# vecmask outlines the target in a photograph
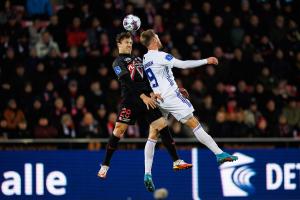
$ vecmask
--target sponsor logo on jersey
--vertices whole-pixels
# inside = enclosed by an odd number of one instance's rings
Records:
[[[127,57],[123,60],[128,63],[132,60],[130,57]]]
[[[134,77],[136,73],[137,70],[138,72],[143,79],[143,68],[142,63],[140,58],[136,58],[131,62],[133,63],[128,64],[128,66],[127,67],[130,73],[131,79],[134,80]]]

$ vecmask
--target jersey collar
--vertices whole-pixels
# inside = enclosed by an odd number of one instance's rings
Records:
[[[119,56],[126,56],[130,57],[131,55],[132,54],[120,53]]]

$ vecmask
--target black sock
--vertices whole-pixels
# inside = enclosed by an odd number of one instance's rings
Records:
[[[106,147],[106,152],[103,163],[102,164],[102,165],[106,165],[108,166],[110,165],[110,161],[115,150],[117,149],[118,143],[120,139],[121,138],[117,137],[113,134],[112,135],[110,138]]]
[[[165,146],[168,152],[171,156],[174,162],[175,161],[179,159],[175,146],[175,143],[170,133],[168,126],[164,128],[160,131],[159,131],[160,133],[163,145]]]

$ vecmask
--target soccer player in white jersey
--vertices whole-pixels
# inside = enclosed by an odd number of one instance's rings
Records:
[[[146,73],[151,86],[154,93],[159,93],[164,101],[159,102],[159,106],[161,110],[166,116],[170,113],[179,121],[192,129],[197,139],[211,150],[216,156],[217,162],[221,164],[228,161],[234,161],[238,159],[236,156],[233,156],[221,150],[211,136],[206,133],[197,119],[193,114],[194,109],[189,100],[182,96],[174,79],[172,71],[173,67],[184,69],[192,68],[208,64],[218,65],[218,60],[214,57],[210,57],[206,59],[198,60],[190,60],[184,61],[174,58],[172,55],[158,50],[162,47],[162,45],[158,36],[153,30],[149,29],[141,33],[140,41],[149,51],[144,55],[143,62],[144,70]]]

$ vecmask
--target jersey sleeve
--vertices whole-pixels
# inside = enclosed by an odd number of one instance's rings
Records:
[[[125,63],[120,60],[117,60],[113,62],[113,66],[112,66],[114,71],[118,78],[119,79],[123,76],[127,74],[129,74],[128,69],[126,67]]]
[[[173,67],[174,63],[174,57],[170,54],[163,52],[159,52],[158,59],[159,65],[164,67],[168,66],[169,67]]]
[[[185,69],[197,67],[204,65],[208,64],[207,63],[207,59],[197,60],[188,60],[184,61],[174,58],[173,59],[173,66],[177,68]]]

